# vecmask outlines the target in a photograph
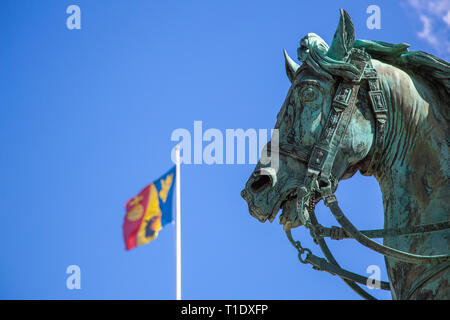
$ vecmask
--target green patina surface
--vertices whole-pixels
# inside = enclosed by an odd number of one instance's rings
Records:
[[[449,139],[450,63],[423,52],[408,51],[408,44],[391,44],[379,41],[356,40],[353,25],[348,15],[341,10],[341,18],[330,48],[318,35],[310,33],[301,40],[297,58],[304,64],[299,65],[286,55],[286,72],[292,84],[277,118],[275,128],[279,130],[280,143],[295,145],[305,149],[312,148],[319,138],[328,116],[337,85],[340,81],[354,79],[357,69],[346,60],[352,48],[363,49],[370,54],[372,64],[378,74],[380,85],[387,103],[387,128],[384,138],[384,147],[375,171],[368,170],[374,147],[375,131],[375,120],[369,104],[367,85],[361,84],[354,113],[347,130],[341,141],[331,174],[339,180],[351,178],[358,170],[365,175],[373,175],[379,183],[383,196],[385,228],[399,228],[448,221],[450,216],[449,159]],[[279,169],[271,184],[267,183],[258,176],[260,169],[269,166],[258,163],[243,192],[243,196],[248,203],[250,213],[261,221],[273,220],[281,208],[280,223],[290,228],[303,225],[296,209],[295,191],[306,175],[306,164],[280,154]],[[446,269],[434,275],[413,291],[414,283],[430,266],[409,264],[387,257],[386,262],[393,299],[450,299],[450,268]],[[450,250],[450,231],[445,230],[437,232],[385,238],[384,244],[403,251],[423,255],[449,254]],[[352,199],[341,199],[347,203]]]

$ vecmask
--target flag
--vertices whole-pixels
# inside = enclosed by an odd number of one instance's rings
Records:
[[[140,191],[138,195],[127,201],[125,205],[126,213],[123,225],[123,232],[126,250],[129,250],[148,243],[156,238],[160,230],[167,224],[173,222],[172,205],[172,199],[176,173],[175,165],[172,169],[155,181]]]

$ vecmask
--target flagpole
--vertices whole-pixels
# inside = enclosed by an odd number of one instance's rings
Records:
[[[181,224],[180,213],[181,209],[180,194],[180,148],[177,144],[176,149],[176,300],[181,300]]]

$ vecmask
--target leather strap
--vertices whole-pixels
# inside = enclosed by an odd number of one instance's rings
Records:
[[[360,71],[359,78],[355,81],[344,81],[340,83],[336,91],[328,118],[325,126],[321,134],[319,141],[314,147],[308,165],[309,171],[317,171],[321,178],[325,180],[329,179],[337,152],[339,151],[339,147],[347,129],[354,112],[360,85],[360,81],[364,72],[366,65],[370,60],[370,56],[362,50],[353,49],[348,62],[352,64]]]
[[[450,229],[450,221],[443,221],[443,222],[402,228],[381,229],[363,230],[360,231],[361,233],[370,238],[381,238],[402,236],[420,234],[439,231],[442,231]],[[328,237],[335,240],[348,239],[353,238],[342,228],[334,226],[330,228],[319,225],[318,224],[317,229],[316,236],[323,238]]]
[[[361,244],[381,254],[404,262],[416,264],[436,264],[450,261],[450,255],[435,255],[429,256],[412,254],[377,243],[363,234],[346,218],[339,206],[337,200],[325,204],[330,208],[333,215],[345,231]]]
[[[370,59],[365,70],[362,78],[367,80],[369,88],[369,97],[370,103],[374,117],[375,132],[375,136],[373,144],[373,153],[367,171],[369,174],[373,174],[379,166],[382,154],[384,148],[386,128],[387,128],[387,103],[380,85],[378,75],[376,70],[373,66]]]

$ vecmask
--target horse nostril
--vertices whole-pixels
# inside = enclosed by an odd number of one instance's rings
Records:
[[[251,185],[251,187],[252,191],[257,192],[261,191],[263,189],[267,186],[271,184],[271,180],[269,176],[267,175],[259,175]]]

